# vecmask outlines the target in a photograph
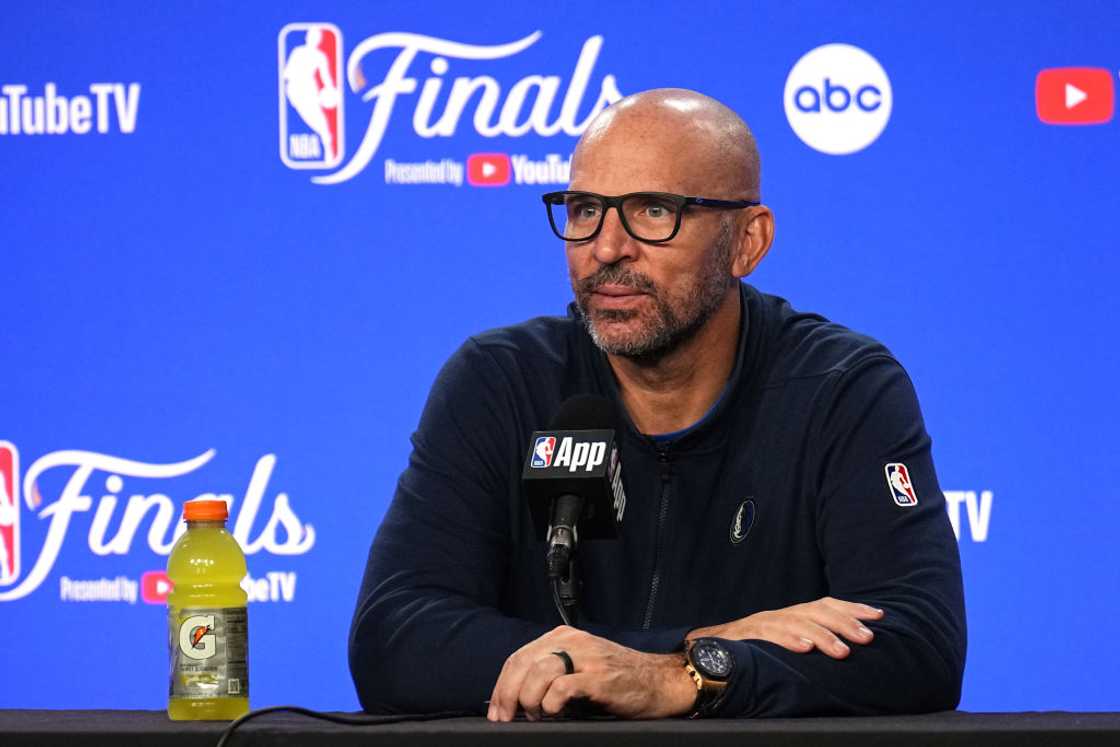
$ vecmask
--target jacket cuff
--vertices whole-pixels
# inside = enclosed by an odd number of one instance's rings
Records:
[[[736,718],[750,710],[754,696],[754,684],[755,672],[754,649],[748,641],[723,639],[719,641],[728,651],[734,659],[732,675],[716,708],[710,715],[716,718]]]

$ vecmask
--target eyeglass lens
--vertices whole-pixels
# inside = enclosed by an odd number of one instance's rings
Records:
[[[625,223],[636,238],[648,241],[660,241],[668,239],[673,233],[676,226],[678,207],[673,201],[651,194],[634,194],[626,197],[622,202],[621,210],[625,218]],[[585,240],[595,234],[604,218],[605,204],[598,195],[567,195],[560,201],[549,203],[553,224],[564,239],[570,241]]]

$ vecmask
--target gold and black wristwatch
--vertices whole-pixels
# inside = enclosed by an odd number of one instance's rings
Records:
[[[685,668],[696,684],[698,692],[696,700],[689,718],[709,717],[721,703],[734,668],[734,658],[718,639],[701,637],[687,642],[685,654]]]

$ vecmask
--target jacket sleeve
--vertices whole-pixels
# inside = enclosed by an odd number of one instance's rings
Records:
[[[434,384],[412,441],[412,452],[393,499],[371,546],[349,636],[349,666],[361,705],[367,712],[424,712],[467,710],[482,713],[504,662],[511,653],[555,627],[507,615],[500,611],[510,552],[509,501],[512,459],[518,463],[526,447],[515,429],[512,398],[502,372],[488,352],[470,339],[445,365]],[[653,652],[668,652],[678,646],[686,630],[648,631],[615,631],[597,626],[592,632],[632,647]]]
[[[811,483],[816,486],[816,538],[825,566],[830,596],[883,608],[884,618],[866,624],[876,635],[869,645],[852,644],[849,657],[837,661],[817,651],[802,655],[764,641],[727,641],[736,665],[719,716],[778,717],[805,715],[864,715],[915,713],[954,709],[959,702],[966,647],[966,630],[959,554],[931,458],[930,445],[910,379],[893,358],[877,356],[840,376],[814,436]],[[888,481],[887,465],[904,464],[918,502],[911,506],[903,496],[898,503]]]

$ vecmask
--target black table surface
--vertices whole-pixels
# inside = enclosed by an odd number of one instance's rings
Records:
[[[340,725],[286,713],[266,714],[241,726],[228,745],[308,745],[314,747],[341,745],[394,745],[454,747],[461,745],[559,745],[585,747],[596,744],[657,746],[662,745],[849,745],[861,747],[901,744],[910,747],[921,745],[1120,745],[1120,713],[1029,712],[1011,713],[974,713],[956,711],[926,715],[861,718],[815,718],[751,720],[670,720],[637,722],[609,720],[491,723],[481,718],[459,718],[354,726]],[[0,710],[0,746],[61,745],[68,747],[95,747],[114,745],[216,746],[226,722],[171,722],[163,711],[89,710]]]

